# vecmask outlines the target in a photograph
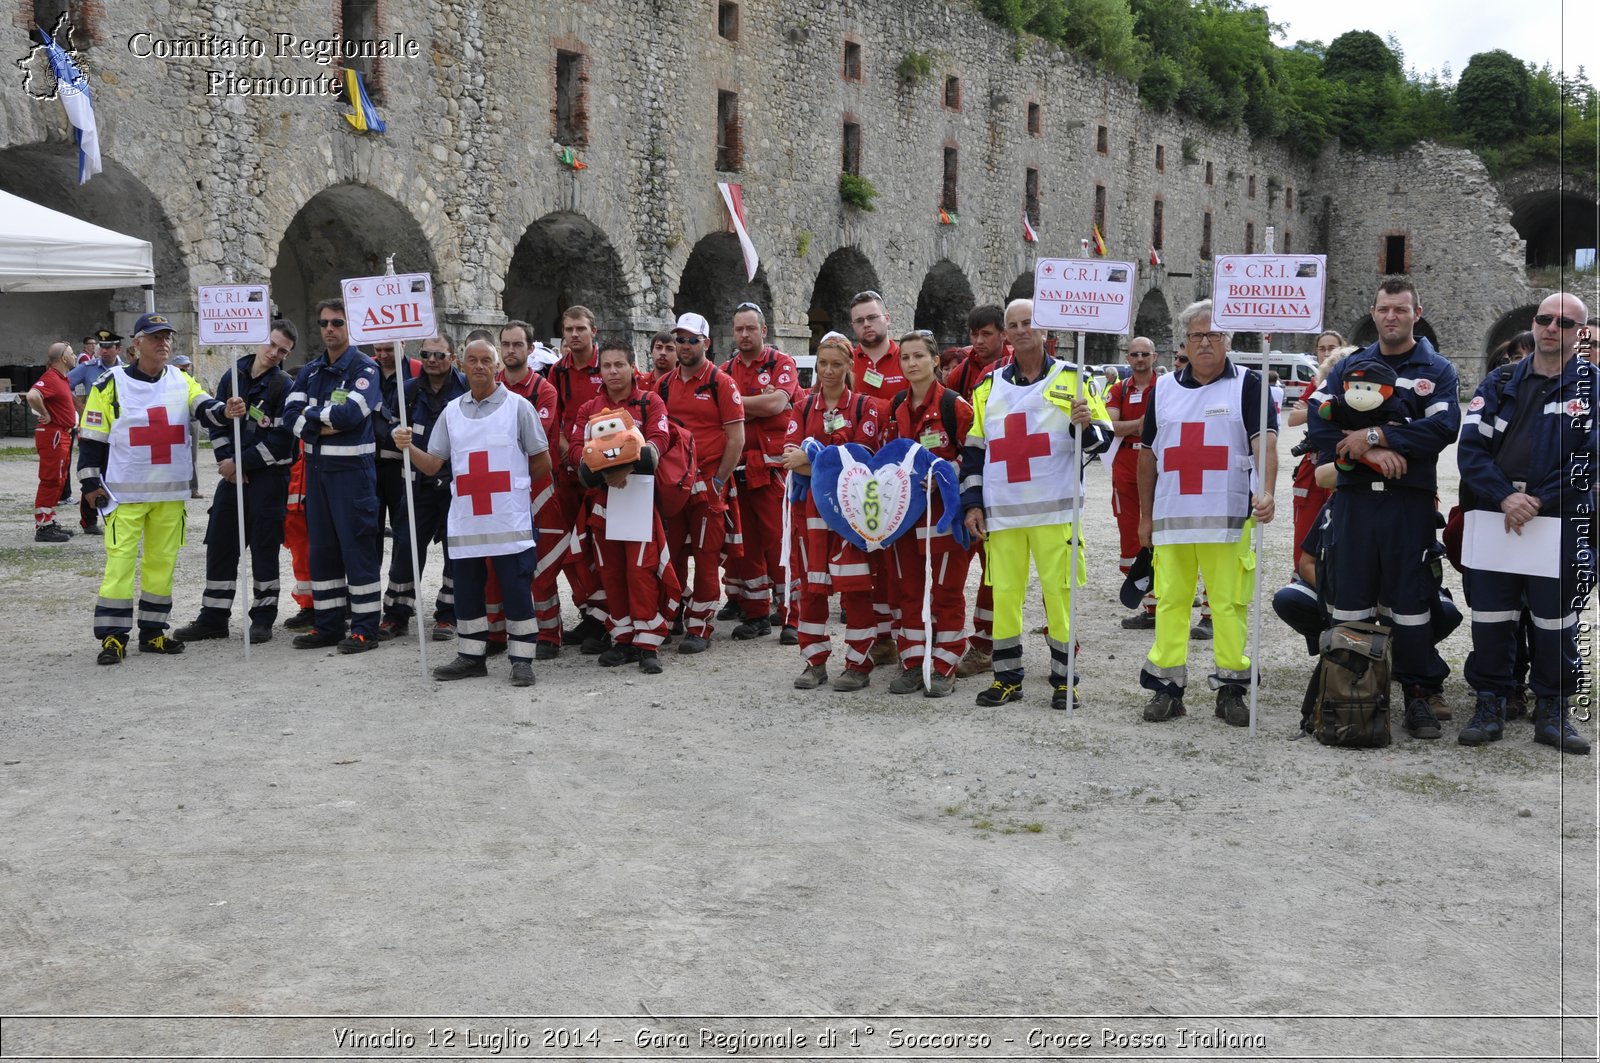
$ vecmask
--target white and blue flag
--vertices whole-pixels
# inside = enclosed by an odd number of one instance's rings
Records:
[[[102,172],[97,127],[87,78],[49,33],[40,26],[39,31],[58,84],[58,94],[63,103],[69,123],[75,128],[75,138],[79,148],[79,183],[85,183],[90,176]]]

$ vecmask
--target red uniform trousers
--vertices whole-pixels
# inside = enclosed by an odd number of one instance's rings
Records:
[[[39,486],[35,498],[35,525],[41,527],[55,521],[55,505],[60,499],[68,479],[71,458],[72,436],[68,428],[51,424],[37,427],[34,436],[38,459]]]
[[[795,511],[798,557],[794,561],[801,576],[798,617],[799,645],[808,666],[825,663],[832,653],[829,632],[829,596],[838,592],[845,617],[845,670],[869,673],[874,669],[870,649],[876,637],[876,620],[872,602],[874,583],[867,554],[828,529],[809,500]]]
[[[552,518],[558,517],[562,541],[551,545],[549,555],[566,576],[575,606],[590,605],[591,611],[599,610],[598,619],[604,619],[603,603],[598,600],[603,594],[599,578],[594,570],[592,557],[583,549],[586,538],[586,501],[575,471],[563,467],[554,475],[554,496],[550,504],[558,508],[551,511]],[[536,510],[536,523],[542,530],[546,522],[539,520],[546,510]],[[540,543],[541,554],[545,552],[544,539]],[[536,608],[541,596],[535,591]]]
[[[1314,479],[1316,460],[1312,454],[1304,454],[1293,473],[1293,513],[1294,539],[1291,555],[1291,565],[1297,570],[1301,544],[1309,533],[1317,515],[1331,496],[1331,490],[1317,486]]]
[[[1112,488],[1112,509],[1118,525],[1120,545],[1119,571],[1126,576],[1141,548],[1138,533],[1140,506],[1137,479],[1137,454],[1129,453],[1135,460],[1123,461],[1121,450],[1113,465]],[[1156,602],[1154,594],[1147,592],[1141,601],[1145,612],[1153,616]],[[1124,437],[1123,448],[1128,448],[1132,445]]]
[[[603,501],[597,498],[592,500],[589,528],[608,607],[607,627],[614,645],[633,645],[644,651],[657,651],[666,638],[671,617],[675,616],[681,600],[682,585],[670,560],[665,530],[658,512],[653,521],[652,538],[649,542],[613,541],[605,537],[605,515]]]
[[[665,533],[669,558],[686,601],[685,618],[685,635],[709,639],[712,632],[712,624],[721,589],[719,575],[729,537],[730,525],[736,519],[737,505],[716,495],[709,480],[696,481],[693,495],[678,515],[665,520]],[[694,563],[692,582],[687,572],[691,557]]]
[[[986,547],[980,542],[975,552],[976,558],[980,566],[980,582],[974,605],[972,620],[973,631],[968,641],[972,647],[981,653],[991,654],[993,649],[993,594],[991,585],[982,575],[986,568]]]
[[[960,546],[951,534],[940,534],[920,520],[914,529],[903,534],[892,546],[893,589],[898,613],[897,644],[902,667],[920,669],[926,652],[924,600],[926,569],[931,556],[932,580],[931,611],[933,632],[933,672],[952,677],[966,649],[966,582],[973,551]],[[942,514],[942,502],[930,499],[936,525]]]
[[[774,592],[781,603],[782,585],[782,516],[784,488],[782,479],[762,471],[755,478],[766,478],[760,485],[752,484],[749,475],[737,493],[741,533],[739,556],[729,559],[727,567],[730,593],[738,596],[744,618],[751,620],[765,618],[772,612]],[[747,467],[762,460],[760,455],[746,454]]]
[[[291,468],[284,524],[284,544],[290,553],[294,584],[291,595],[302,611],[314,608],[304,496],[305,490],[305,463],[302,456]]]
[[[565,553],[571,541],[571,534],[562,532],[559,506],[556,501],[553,480],[548,476],[531,487],[538,544],[536,565],[531,587],[539,641],[560,646],[562,632],[557,579]],[[487,642],[506,645],[508,638],[497,571],[491,564],[486,570],[485,602],[488,627]],[[586,563],[585,570],[593,572],[593,565]]]

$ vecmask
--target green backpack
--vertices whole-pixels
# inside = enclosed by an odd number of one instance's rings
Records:
[[[1320,635],[1319,677],[1312,712],[1312,734],[1324,745],[1352,748],[1380,748],[1391,743],[1390,712],[1390,629],[1370,622],[1341,622]]]

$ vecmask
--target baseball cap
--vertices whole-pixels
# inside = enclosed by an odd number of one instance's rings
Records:
[[[107,329],[101,329],[95,332],[93,336],[97,343],[114,345],[122,342],[123,337]]]
[[[686,313],[679,316],[673,327],[673,331],[682,331],[703,337],[708,337],[710,332],[708,320],[702,315],[695,313]]]
[[[176,332],[175,328],[166,317],[158,313],[148,313],[141,316],[136,323],[134,333],[135,338],[163,331]]]
[[[170,359],[170,364],[180,367],[188,366],[192,364],[192,360],[187,355],[179,354]]]

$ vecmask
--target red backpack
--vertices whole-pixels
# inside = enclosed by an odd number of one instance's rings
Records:
[[[663,517],[673,517],[681,513],[692,495],[697,474],[696,451],[692,433],[668,416],[668,443],[664,452],[658,455],[655,477],[657,505]],[[644,425],[648,410],[647,400],[639,399],[631,403],[637,406],[639,423]]]

